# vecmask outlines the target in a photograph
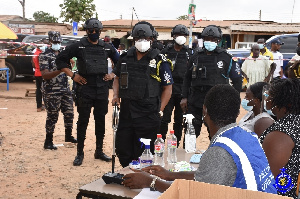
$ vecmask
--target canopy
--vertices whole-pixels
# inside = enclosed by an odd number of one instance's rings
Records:
[[[18,38],[16,34],[9,28],[7,26],[0,22],[0,39],[16,39]]]

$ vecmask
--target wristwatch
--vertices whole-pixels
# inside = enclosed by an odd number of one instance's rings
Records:
[[[159,111],[160,117],[163,117],[163,111]]]
[[[156,176],[152,181],[150,185],[150,191],[156,191],[155,185],[157,178]]]

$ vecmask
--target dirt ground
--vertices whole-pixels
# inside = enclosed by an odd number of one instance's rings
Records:
[[[69,144],[64,142],[64,134],[63,117],[61,113],[55,129],[54,138],[54,144],[59,145],[58,150],[54,151],[42,149],[45,137],[45,130],[46,112],[36,112],[36,106],[35,97],[25,97],[26,88],[36,88],[33,80],[29,78],[19,78],[14,82],[9,84],[10,90],[6,92],[6,83],[0,83],[0,199],[17,198],[49,198],[60,199],[75,198],[80,187],[86,184],[101,178],[103,174],[111,170],[111,164],[103,161],[94,159],[95,141],[93,116],[91,115],[86,138],[84,151],[85,157],[82,165],[78,167],[73,166],[73,161],[76,155],[76,144]],[[104,142],[104,151],[109,157],[112,153],[112,142],[113,138],[112,123],[112,106],[109,105],[109,110],[106,116],[106,134]],[[209,143],[207,131],[203,127],[200,137],[197,138],[197,149],[201,150],[205,150]],[[78,115],[76,111],[75,112],[73,135],[76,137],[76,123]],[[116,157],[116,171],[121,167]],[[246,113],[241,108],[241,113],[238,119]],[[112,96],[112,90],[110,90],[110,96]],[[241,97],[244,97],[244,93],[241,93]],[[169,129],[172,128],[170,123]]]

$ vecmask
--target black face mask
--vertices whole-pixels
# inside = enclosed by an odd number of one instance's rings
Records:
[[[95,41],[99,40],[100,33],[99,32],[97,33],[97,32],[92,34],[88,34],[88,38],[93,42],[97,42]]]
[[[297,47],[296,50],[297,53],[300,57],[300,47]]]

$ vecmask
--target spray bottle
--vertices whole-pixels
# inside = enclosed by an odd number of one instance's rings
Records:
[[[140,157],[140,167],[143,168],[149,166],[151,166],[153,163],[153,156],[150,150],[150,145],[151,139],[149,139],[141,138],[140,141],[145,144],[145,149],[141,156]]]
[[[186,118],[187,128],[185,136],[185,151],[188,153],[194,153],[196,150],[196,138],[194,126],[193,127],[192,121],[194,117],[192,114],[185,114],[187,115],[182,116]]]

